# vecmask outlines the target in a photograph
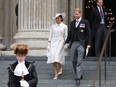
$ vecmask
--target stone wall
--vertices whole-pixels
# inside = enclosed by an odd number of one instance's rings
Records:
[[[64,23],[68,24],[68,0],[0,0],[0,34],[3,38],[2,44],[3,43],[6,47],[7,45],[7,50],[11,50],[10,47],[11,46],[16,42],[20,43],[27,41],[26,44],[29,41],[34,43],[30,44],[35,47],[37,40],[39,40],[38,42],[40,42],[39,45],[44,47],[42,48],[40,47],[39,53],[40,51],[40,50],[44,48],[44,52],[45,54],[45,49],[47,45],[47,39],[48,37],[51,24],[55,23],[54,22],[53,18],[57,12],[65,12],[66,14],[66,18],[64,19]],[[82,8],[83,0],[71,0],[71,19],[73,18],[73,11],[75,7],[81,7],[81,10]],[[21,3],[20,14],[19,23],[18,30],[16,26],[16,21],[15,8],[16,4],[20,1]],[[38,33],[39,37],[34,38],[34,32],[37,37],[36,33],[37,35]],[[27,36],[24,35],[30,34],[31,39]],[[28,7],[28,4],[31,3],[31,4],[29,5],[33,7]],[[29,18],[33,18],[29,20],[28,20]],[[36,39],[36,41],[35,42],[33,40]],[[30,13],[33,15],[30,16]],[[24,11],[24,13],[21,12]],[[31,12],[32,10],[33,12]],[[33,14],[31,13],[35,13]],[[30,32],[31,30],[31,34]],[[42,36],[43,34],[43,38]],[[28,3],[25,3],[26,2]]]

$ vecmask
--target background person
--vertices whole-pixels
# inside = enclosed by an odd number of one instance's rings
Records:
[[[104,40],[106,36],[107,31],[107,27],[106,26],[108,25],[107,20],[107,11],[104,7],[103,9],[103,0],[97,0],[96,2],[97,6],[98,7],[96,7],[91,11],[90,15],[90,19],[89,19],[91,27],[92,41],[92,46],[96,46],[92,48],[94,49],[95,47],[95,54],[98,58],[100,56],[101,46],[104,41]]]

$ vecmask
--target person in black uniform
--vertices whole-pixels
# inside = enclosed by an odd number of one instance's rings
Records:
[[[34,64],[30,62],[26,61],[25,60],[26,56],[28,53],[28,46],[24,44],[18,44],[15,49],[14,52],[14,53],[16,56],[17,61],[12,64],[8,67],[9,80],[8,81],[8,87],[38,87],[36,86],[38,81],[36,70]]]
[[[101,55],[100,54],[102,42],[104,42],[104,40],[106,36],[107,31],[107,27],[106,26],[108,25],[107,18],[107,8],[106,10],[103,6],[103,0],[97,0],[96,4],[97,2],[97,7],[96,7],[91,11],[90,16],[90,20],[89,18],[90,23],[91,27],[90,25],[91,29],[92,41],[93,44],[91,45],[95,45],[95,54],[97,57]]]

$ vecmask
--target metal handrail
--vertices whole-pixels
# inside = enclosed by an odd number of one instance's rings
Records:
[[[106,47],[106,45],[108,41],[109,36],[112,31],[111,32],[111,28],[113,24],[111,23],[110,25],[107,33],[106,36],[103,46],[101,52],[98,62],[96,66],[95,75],[93,78],[92,85],[91,83],[90,87],[95,87],[95,82],[98,74],[98,70],[99,71],[101,67],[100,68],[103,57],[103,55],[105,51]],[[99,72],[99,74],[100,74],[100,73]]]

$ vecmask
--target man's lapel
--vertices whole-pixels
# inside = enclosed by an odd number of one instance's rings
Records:
[[[98,7],[96,7],[96,13],[101,19],[100,13]]]
[[[81,21],[79,23],[77,28],[80,29],[80,24],[84,23],[83,22],[83,19],[81,19]]]

